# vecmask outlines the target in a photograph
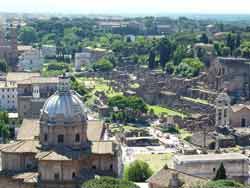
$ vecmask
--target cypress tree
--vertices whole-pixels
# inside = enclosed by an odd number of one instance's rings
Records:
[[[226,171],[224,167],[223,163],[221,163],[219,169],[217,170],[216,175],[214,179],[215,180],[227,179],[226,172]]]

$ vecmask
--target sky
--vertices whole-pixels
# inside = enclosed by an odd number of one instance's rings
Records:
[[[250,0],[0,0],[0,12],[16,12],[41,13],[45,13],[88,14],[152,14],[150,15],[159,14],[184,13],[215,14],[250,14]]]

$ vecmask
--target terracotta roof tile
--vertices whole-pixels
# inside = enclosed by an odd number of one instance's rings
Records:
[[[12,143],[3,145],[2,144],[0,150],[2,151],[0,152],[11,153],[35,153],[39,152],[38,147],[39,149],[40,145],[38,141],[32,140],[27,140],[23,141],[19,141]]]
[[[157,185],[160,187],[166,188],[169,186],[170,182],[170,181],[174,175],[178,175],[176,176],[186,185],[193,185],[199,183],[206,183],[207,181],[207,179],[191,175],[178,171],[174,169],[166,168],[168,167],[164,168],[166,167],[163,168],[148,179],[147,182],[150,183]]]

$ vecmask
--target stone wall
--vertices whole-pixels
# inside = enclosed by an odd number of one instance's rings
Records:
[[[1,157],[2,155],[2,169],[7,170],[21,171],[26,170],[34,169],[37,166],[35,158],[35,154],[20,154],[6,153],[2,152]]]
[[[230,115],[231,115],[230,120],[230,126],[235,127],[246,127],[250,126],[250,109],[249,109],[246,107],[236,112],[231,112]],[[244,124],[246,125],[243,125]]]
[[[246,182],[248,178],[248,169],[249,169],[247,160],[223,160],[221,161],[210,160],[206,161],[200,161],[181,163],[181,164],[174,162],[174,167],[176,170],[200,177],[202,177],[212,179],[215,177],[217,171],[222,161],[223,163],[227,173],[227,177],[230,179],[242,180],[243,183],[247,183]]]
[[[42,182],[55,182],[55,175],[57,174],[58,178],[57,181],[60,182],[70,182],[75,181],[75,178],[78,177],[81,179],[88,179],[93,178],[94,173],[95,174],[100,174],[108,176],[117,176],[117,169],[118,167],[114,165],[117,164],[114,157],[110,155],[96,155],[92,154],[87,156],[87,154],[86,153],[86,158],[81,160],[65,161],[39,161],[39,168],[38,166],[40,177]]]
[[[0,188],[34,188],[38,187],[35,185],[37,184],[25,183],[21,180],[17,181],[19,180],[14,180],[10,177],[5,176],[1,175],[0,178]]]

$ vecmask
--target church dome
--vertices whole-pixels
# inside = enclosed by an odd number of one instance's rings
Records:
[[[80,98],[80,95],[74,91],[70,90],[69,89],[69,80],[65,80],[68,78],[63,77],[59,79],[58,90],[55,94],[48,98],[44,105],[42,110],[41,113],[41,117],[46,116],[49,122],[56,122],[60,120],[61,120],[65,122],[72,122],[80,120],[80,121],[88,119],[87,118],[87,114],[86,109],[83,103]]]

